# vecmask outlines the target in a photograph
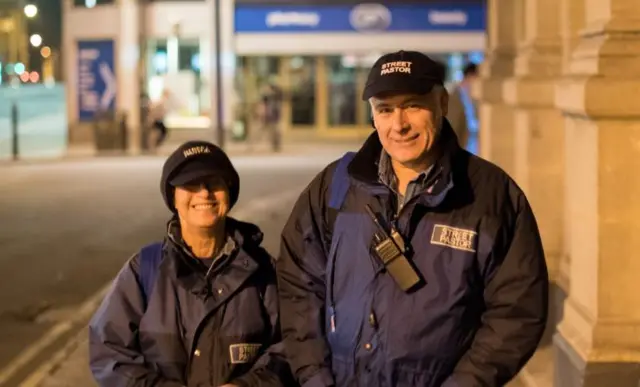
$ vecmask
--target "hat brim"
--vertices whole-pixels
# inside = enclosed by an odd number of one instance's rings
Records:
[[[363,91],[362,100],[366,101],[373,97],[385,94],[426,94],[430,92],[434,86],[441,83],[433,79],[428,78],[418,79],[401,75],[396,76],[388,75],[388,78],[380,79],[373,83],[366,85]]]
[[[208,178],[221,175],[218,171],[206,170],[195,170],[191,171],[183,171],[170,180],[169,183],[172,186],[177,187],[185,185],[204,178]]]

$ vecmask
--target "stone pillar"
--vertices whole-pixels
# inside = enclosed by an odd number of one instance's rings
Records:
[[[514,147],[514,178],[526,193],[536,216],[541,233],[551,278],[555,280],[560,257],[563,251],[564,153],[564,130],[562,116],[555,106],[555,85],[561,73],[562,43],[560,32],[560,3],[556,0],[523,0],[524,8],[524,36],[519,45],[515,68],[515,77],[506,82],[504,86],[505,101],[515,108]]]
[[[487,53],[485,62],[480,66],[480,79],[473,84],[471,92],[474,99],[478,101],[478,111],[480,123],[479,136],[480,155],[500,166],[508,172],[511,172],[513,161],[513,118],[512,109],[504,104],[502,86],[506,79],[513,76],[513,72],[516,42],[516,32],[517,24],[514,19],[517,0],[492,0],[487,3],[488,9]]]
[[[223,116],[225,128],[231,129],[235,121],[235,117],[236,106],[238,102],[237,91],[235,87],[236,81],[236,60],[234,34],[235,34],[234,18],[235,10],[235,1],[221,0],[221,21],[222,55],[222,87],[224,99],[223,108]],[[229,137],[228,142],[232,142]]]
[[[640,177],[640,100],[638,93],[640,86],[640,6],[636,0],[585,0],[586,26],[571,58],[568,77],[558,84],[556,103],[565,115],[567,167],[570,174],[566,188],[572,198],[570,224],[570,250],[571,254],[569,296],[565,303],[564,315],[554,339],[556,363],[555,387],[595,386],[638,387],[640,380],[640,263],[638,256],[640,249],[640,200]]]
[[[218,128],[217,119],[217,114],[222,114],[223,126],[226,131],[225,140],[226,138],[225,146],[231,142],[230,131],[234,121],[234,106],[236,102],[235,79],[235,64],[236,58],[234,52],[234,27],[233,20],[235,1],[219,0],[220,4],[220,36],[221,50],[220,54],[222,101],[222,111],[218,112],[216,72],[216,68],[215,57],[216,53],[215,42],[215,0],[207,0],[211,16],[211,32],[209,40],[209,50],[208,55],[209,63],[210,107],[210,124],[213,136],[214,142],[216,141]]]
[[[570,68],[571,56],[579,41],[579,35],[585,23],[585,7],[584,0],[561,0],[561,8],[560,12],[561,20],[561,31],[563,43],[563,57],[562,62],[563,74],[568,75]],[[569,163],[565,162],[564,218],[563,245],[563,250],[560,257],[558,271],[556,280],[561,289],[568,295],[570,278],[570,255],[571,233],[571,224],[572,208],[575,204],[571,195],[574,194],[566,187],[571,185],[573,176]],[[565,159],[567,158],[567,154],[570,150],[570,141],[567,141],[567,131],[565,131]]]
[[[120,29],[116,45],[117,49],[116,60],[117,97],[116,102],[118,111],[126,114],[126,120],[128,131],[128,150],[135,154],[141,151],[141,124],[140,117],[142,72],[140,58],[141,12],[144,12],[138,0],[119,0]]]

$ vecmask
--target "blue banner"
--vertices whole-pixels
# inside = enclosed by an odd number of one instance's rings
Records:
[[[117,85],[115,73],[114,48],[114,40],[101,40],[99,41],[78,41],[78,109],[80,121],[85,121],[93,119],[97,112],[106,112],[115,110],[115,101],[117,89]]]
[[[243,33],[305,32],[310,33],[339,32],[466,32],[485,31],[486,20],[484,3],[446,4],[393,4],[363,3],[354,5],[280,5],[238,4],[235,10],[235,32]]]

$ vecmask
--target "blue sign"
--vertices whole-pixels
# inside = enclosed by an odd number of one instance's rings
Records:
[[[93,119],[96,113],[102,111],[113,111],[115,108],[115,100],[117,89],[117,85],[115,73],[114,48],[114,40],[102,40],[100,41],[82,41],[78,42],[78,102],[79,120],[84,121]]]
[[[390,4],[366,3],[354,5],[284,5],[280,6],[272,5],[240,4],[235,7],[235,32],[240,33],[310,32],[314,33],[327,32],[383,32],[387,31],[404,32],[484,32],[486,23],[485,4],[480,3],[450,4]]]

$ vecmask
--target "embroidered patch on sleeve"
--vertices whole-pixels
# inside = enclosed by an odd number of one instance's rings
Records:
[[[434,227],[431,239],[431,243],[433,244],[445,246],[460,250],[471,252],[476,252],[477,234],[475,231],[436,224]]]
[[[230,355],[230,359],[232,364],[242,364],[252,362],[257,356],[262,345],[258,344],[243,343],[241,344],[233,344],[229,346]]]

